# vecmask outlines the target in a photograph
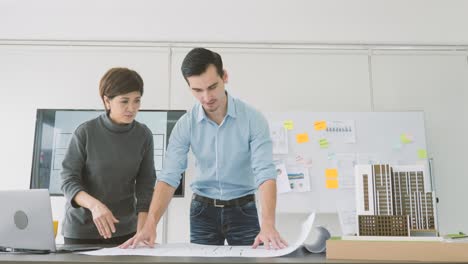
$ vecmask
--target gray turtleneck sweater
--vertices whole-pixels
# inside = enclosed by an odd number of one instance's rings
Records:
[[[153,134],[148,127],[136,121],[127,125],[118,125],[113,123],[105,113],[100,116],[80,125],[74,133],[63,162],[62,181],[62,190],[67,200],[62,232],[64,237],[79,239],[97,239],[101,238],[94,224],[91,212],[87,209],[81,207],[75,203],[73,199],[79,191],[85,191],[106,205],[120,222],[116,224],[116,232],[112,235],[116,237],[126,235],[136,231],[137,219],[137,213],[148,211],[152,196],[156,178],[154,166]]]

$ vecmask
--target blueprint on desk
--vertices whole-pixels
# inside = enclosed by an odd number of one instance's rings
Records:
[[[98,256],[138,255],[143,256],[176,256],[185,257],[189,256],[196,257],[276,257],[286,255],[298,249],[305,241],[311,231],[316,213],[312,213],[302,224],[300,234],[295,241],[288,241],[289,246],[283,249],[275,250],[268,250],[263,247],[252,249],[251,246],[218,246],[204,245],[185,243],[180,243],[156,245],[154,248],[145,247],[141,246],[134,249],[121,249],[117,247],[111,248],[106,248],[99,250],[87,252],[80,252],[79,254]]]

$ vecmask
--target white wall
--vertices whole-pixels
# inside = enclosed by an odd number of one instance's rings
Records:
[[[442,1],[438,0],[256,0],[196,0],[68,0],[0,0],[0,39],[92,40],[101,40],[189,42],[279,42],[338,43],[461,44],[468,43],[467,19],[468,2],[463,0]]]

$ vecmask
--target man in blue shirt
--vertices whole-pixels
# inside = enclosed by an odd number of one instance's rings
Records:
[[[272,159],[272,145],[267,122],[260,112],[226,92],[224,85],[228,80],[228,74],[223,68],[222,60],[219,54],[203,48],[195,48],[186,55],[181,67],[182,73],[198,103],[178,121],[171,135],[163,169],[158,177],[146,223],[136,235],[121,246],[122,248],[133,247],[142,242],[152,247],[156,237],[156,226],[167,207],[181,179],[181,173],[187,169],[187,152],[191,149],[196,159],[196,173],[191,186],[194,193],[191,204],[190,215],[191,243],[214,245],[224,245],[225,240],[231,245],[251,245],[255,248],[263,242],[267,249],[279,249],[287,246],[275,227],[276,189],[276,171]],[[259,188],[262,211],[260,228],[254,194]]]

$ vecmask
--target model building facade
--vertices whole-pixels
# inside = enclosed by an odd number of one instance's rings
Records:
[[[387,164],[377,164],[373,165],[356,165],[356,213],[358,218],[357,225],[358,235],[365,236],[435,236],[437,233],[436,227],[435,198],[430,186],[430,182],[425,172],[424,166],[391,166]]]

